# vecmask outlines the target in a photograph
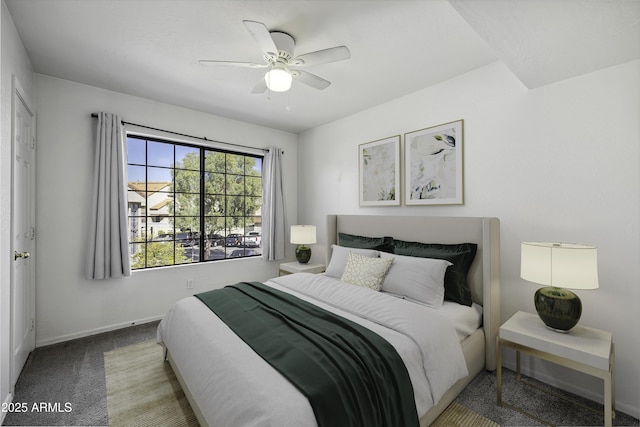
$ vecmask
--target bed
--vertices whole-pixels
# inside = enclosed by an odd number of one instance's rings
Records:
[[[415,404],[420,426],[429,426],[481,370],[496,370],[496,339],[500,318],[499,306],[500,298],[500,232],[498,218],[398,216],[354,215],[328,215],[325,237],[318,242],[326,248],[328,271],[321,275],[302,273],[269,279],[265,283],[268,287],[311,303],[370,329],[390,343],[402,358],[413,385]],[[177,302],[162,320],[158,329],[158,342],[165,346],[167,357],[201,425],[216,427],[245,425],[316,426],[317,422],[309,400],[293,385],[259,356],[198,298],[190,297]],[[334,277],[338,251],[354,253],[362,249],[344,249],[345,236],[357,238],[388,236],[398,243],[455,245],[463,243],[474,245],[476,252],[467,275],[472,306],[446,302],[438,310],[388,292],[374,292],[347,284]],[[474,327],[465,332],[447,320],[448,313],[458,311],[468,314],[476,311],[478,328]],[[400,312],[409,317],[431,316],[423,328],[395,316]],[[454,332],[445,334],[426,332],[433,329]],[[432,343],[422,336],[435,335]],[[418,360],[411,355],[416,352],[423,358]],[[380,251],[378,258],[390,258]],[[399,265],[400,259],[393,255],[395,264]]]

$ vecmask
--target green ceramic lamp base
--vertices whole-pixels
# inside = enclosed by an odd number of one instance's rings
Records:
[[[308,263],[311,257],[311,250],[308,246],[304,245],[299,245],[298,247],[297,245],[295,252],[297,261],[302,264],[304,264]]]
[[[582,309],[582,305],[578,296],[572,292],[562,288],[554,287],[545,287],[537,290],[534,297],[535,307],[539,316],[548,328],[556,332],[566,333],[577,324],[581,316]]]

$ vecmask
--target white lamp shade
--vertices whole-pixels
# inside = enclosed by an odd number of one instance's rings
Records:
[[[316,243],[316,225],[292,225],[291,228],[291,237],[290,242],[293,244],[307,245]]]
[[[523,242],[521,246],[521,278],[528,281],[548,286],[577,289],[595,289],[599,287],[597,267],[597,247],[593,246],[563,243],[539,242]]]
[[[271,91],[278,92],[283,92],[289,90],[291,86],[292,82],[292,77],[290,73],[283,69],[274,67],[272,70],[268,71],[265,75],[265,81],[267,86]]]

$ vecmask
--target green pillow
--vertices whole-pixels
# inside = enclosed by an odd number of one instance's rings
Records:
[[[371,249],[391,253],[393,253],[394,242],[393,238],[388,236],[382,237],[368,237],[343,233],[338,233],[338,244],[339,246],[363,249]]]
[[[453,301],[463,305],[472,306],[472,298],[470,288],[468,282],[468,272],[475,257],[477,250],[477,244],[471,243],[449,244],[432,244],[394,240],[394,253],[400,255],[428,258],[442,259],[450,262],[454,265],[448,267],[444,277],[445,293],[445,300]]]

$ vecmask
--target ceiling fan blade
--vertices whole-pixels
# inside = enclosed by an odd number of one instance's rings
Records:
[[[264,77],[262,77],[256,84],[251,92],[253,94],[257,94],[264,93],[267,89],[266,82]]]
[[[214,65],[229,66],[233,66],[253,68],[264,68],[270,66],[267,64],[262,64],[247,62],[226,61],[210,60],[199,60],[198,62],[203,65]]]
[[[291,73],[293,77],[302,82],[310,86],[319,90],[325,89],[332,83],[316,75],[300,70],[292,70]]]
[[[345,46],[338,46],[335,47],[317,51],[301,55],[293,59],[290,63],[291,65],[300,66],[306,66],[339,61],[348,59],[351,57],[349,49]]]
[[[272,38],[270,32],[264,24],[260,22],[248,20],[243,20],[243,23],[248,30],[259,45],[263,53],[268,54],[273,54],[278,55],[278,50],[275,43]]]

